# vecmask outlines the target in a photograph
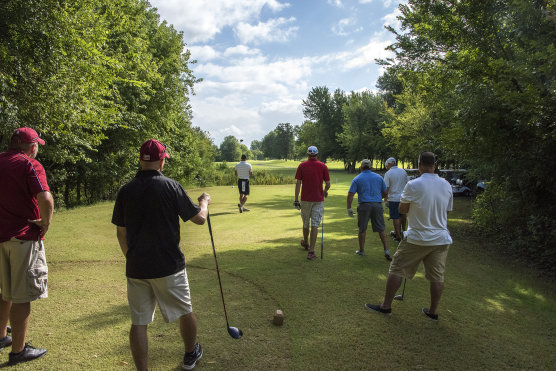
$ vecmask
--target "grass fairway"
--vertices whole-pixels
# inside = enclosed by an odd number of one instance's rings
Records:
[[[356,220],[346,217],[345,200],[351,176],[339,170],[331,172],[332,188],[326,202],[324,224],[324,260],[320,259],[320,230],[317,251],[319,259],[308,262],[300,246],[301,222],[298,212],[292,207],[294,186],[253,186],[248,205],[252,212],[239,214],[237,208],[237,188],[227,187],[187,190],[193,199],[203,190],[212,194],[211,219],[230,324],[243,330],[244,338],[235,341],[227,334],[208,229],[188,222],[182,225],[182,247],[186,257],[194,307],[199,323],[199,340],[205,350],[196,370],[260,370],[459,369],[553,369],[556,362],[556,317],[554,283],[538,279],[535,272],[505,262],[472,235],[469,220],[471,200],[456,198],[455,211],[450,216],[450,226],[455,242],[448,257],[445,292],[441,302],[439,323],[428,320],[420,311],[428,305],[428,284],[421,270],[413,280],[407,282],[405,301],[393,303],[393,316],[386,317],[364,310],[365,302],[379,303],[382,298],[388,269],[377,235],[369,233],[365,258],[354,254],[357,247]],[[49,299],[34,302],[28,339],[35,345],[48,348],[48,354],[43,359],[20,365],[17,369],[68,370],[134,370],[128,343],[129,320],[123,259],[115,237],[115,228],[110,222],[113,203],[102,204],[56,213],[46,244],[49,267]],[[149,326],[150,368],[154,370],[177,370],[183,355],[182,343],[176,324],[165,324],[157,310],[155,322]],[[285,312],[284,327],[276,327],[271,324],[273,313],[278,307]],[[8,350],[3,350],[1,363],[7,361]]]

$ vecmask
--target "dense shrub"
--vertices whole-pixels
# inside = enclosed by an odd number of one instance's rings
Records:
[[[550,205],[540,209],[533,203],[529,201],[527,195],[516,197],[516,193],[511,191],[512,186],[509,181],[494,181],[489,184],[488,189],[477,197],[473,213],[473,222],[484,236],[496,239],[505,250],[519,256],[527,256],[535,265],[556,274],[556,221],[550,211]]]

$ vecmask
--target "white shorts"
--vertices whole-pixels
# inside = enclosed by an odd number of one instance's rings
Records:
[[[165,322],[172,322],[187,314],[192,313],[192,309],[190,293],[186,269],[165,277],[150,279],[141,279],[127,278],[127,283],[128,301],[133,325],[146,325],[152,322],[154,318],[156,303],[158,303],[161,313]]]
[[[48,297],[47,282],[48,270],[45,253],[44,245],[42,241],[26,241],[15,239],[0,243],[0,287],[2,298],[6,301],[10,301],[14,303],[27,303],[42,298]]]

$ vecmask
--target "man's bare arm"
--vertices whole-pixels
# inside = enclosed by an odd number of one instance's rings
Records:
[[[348,191],[347,202],[347,209],[350,209],[354,198],[355,193],[349,192]]]
[[[328,190],[330,189],[331,185],[330,181],[326,181],[325,184],[324,192],[325,196],[326,198],[327,196]]]
[[[190,219],[193,223],[200,225],[204,224],[208,216],[208,206],[210,202],[210,195],[206,193],[203,193],[198,199],[200,209],[199,213],[194,216]]]
[[[302,181],[298,179],[297,180],[295,190],[295,201],[298,201],[299,199],[299,195],[301,187]]]
[[[44,236],[47,232],[52,219],[54,204],[52,196],[49,191],[37,193],[37,197],[40,219],[32,220],[27,221],[35,224],[40,227],[41,231],[41,236]]]
[[[128,250],[127,241],[127,232],[126,227],[117,226],[117,238],[121,249],[124,256],[126,256]]]

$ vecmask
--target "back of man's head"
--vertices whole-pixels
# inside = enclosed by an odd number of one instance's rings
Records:
[[[425,167],[434,167],[436,162],[434,153],[430,152],[422,152],[419,157],[419,164],[420,164]]]
[[[27,127],[23,127],[15,130],[12,135],[11,140],[10,138],[9,148],[24,152],[25,153],[30,152],[35,143],[43,145],[46,144],[44,140],[40,138],[40,134],[37,133],[34,129]]]
[[[361,163],[361,169],[364,170],[370,170],[371,168],[371,161],[368,159],[363,159]]]
[[[316,146],[309,146],[307,150],[307,152],[308,156],[312,158],[317,157],[318,154],[318,150]]]
[[[248,158],[247,157],[244,153],[241,157],[241,160],[244,161]]]

